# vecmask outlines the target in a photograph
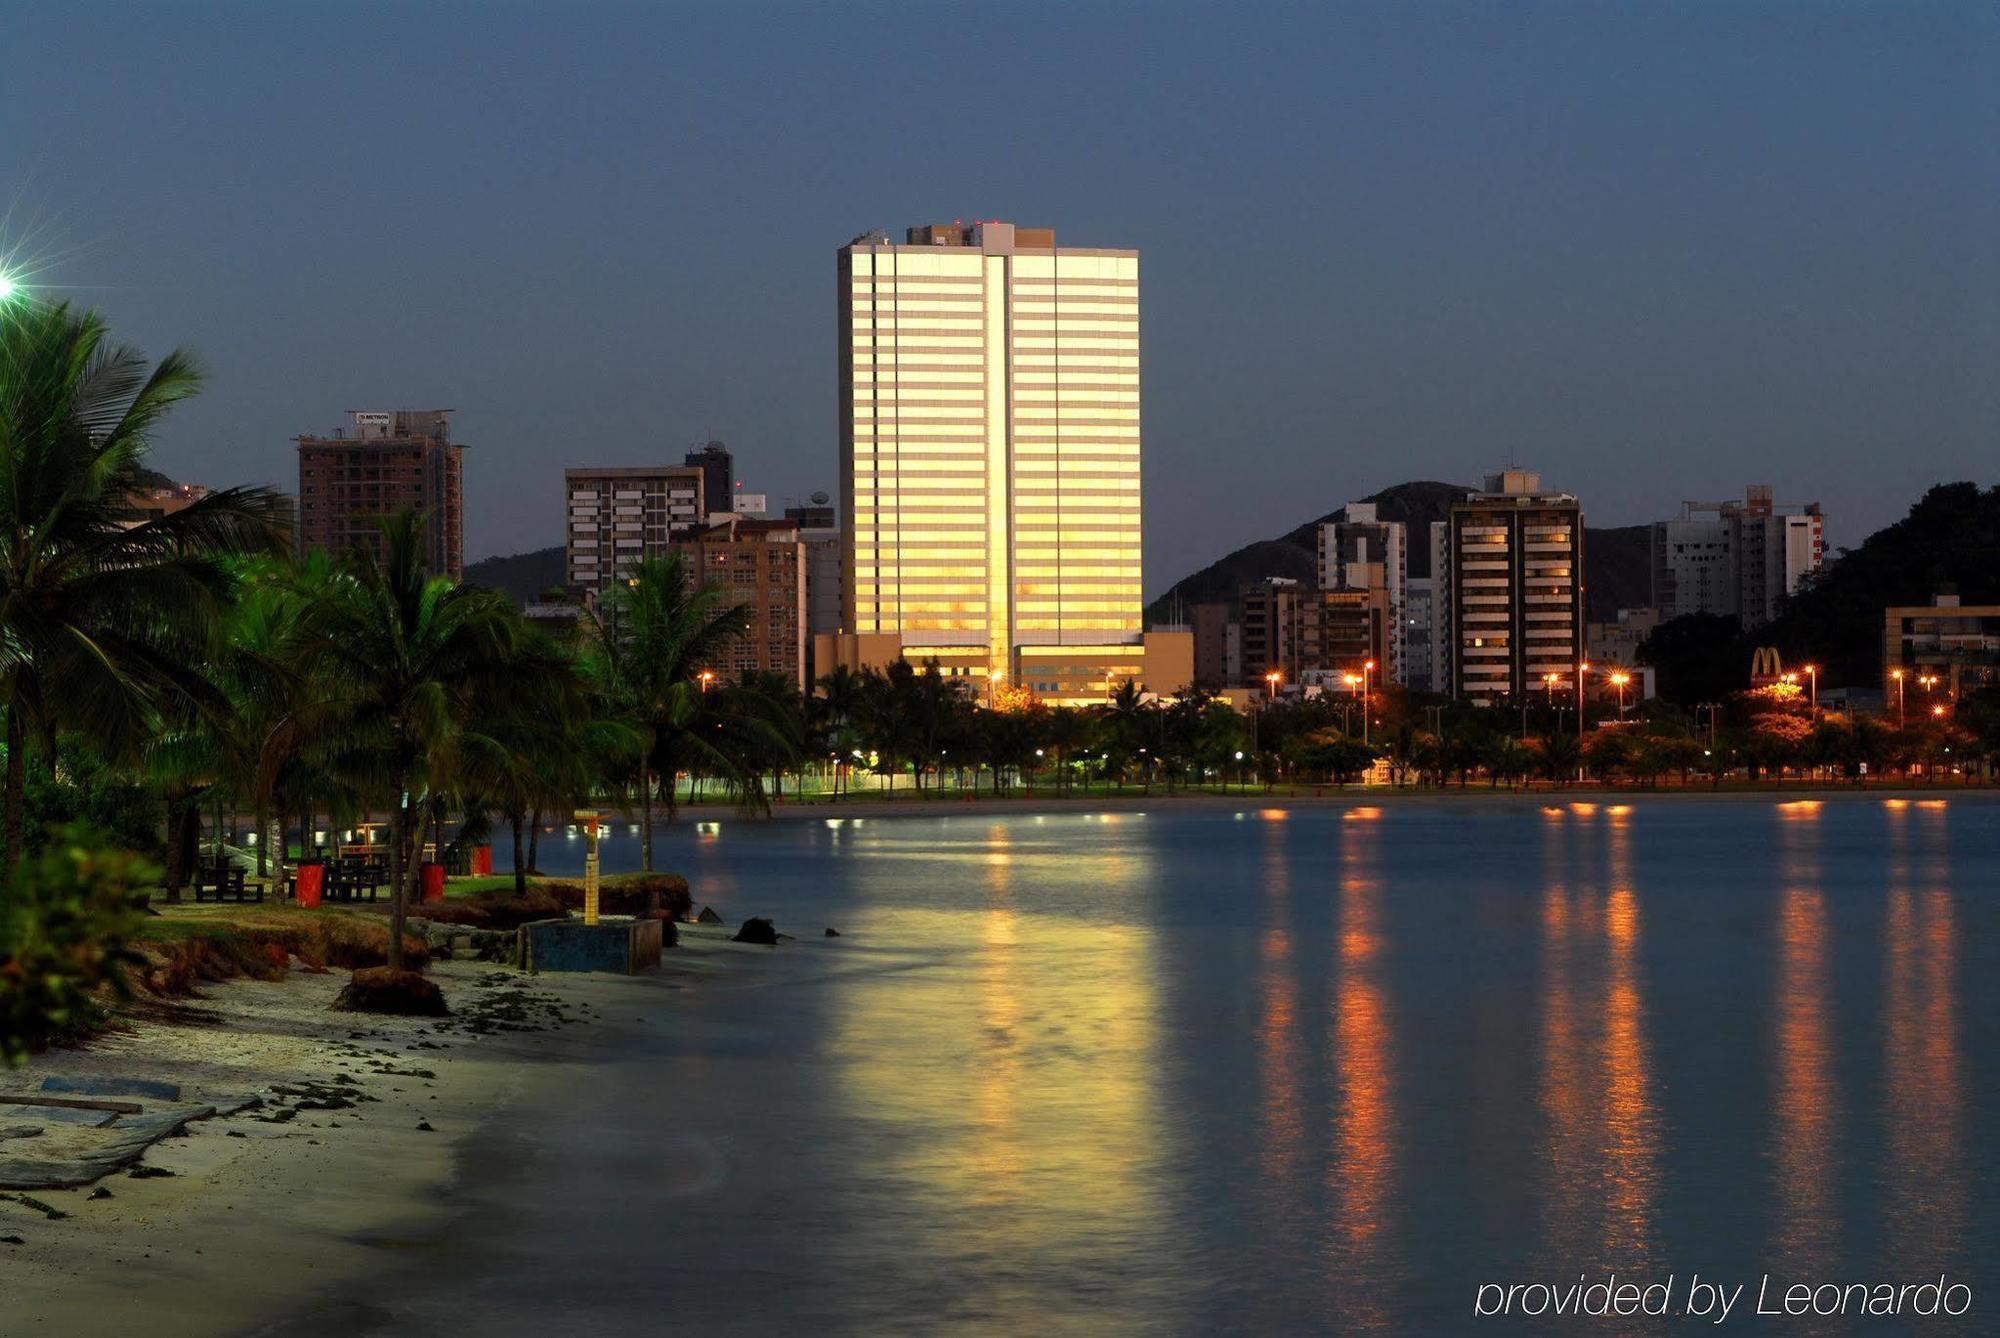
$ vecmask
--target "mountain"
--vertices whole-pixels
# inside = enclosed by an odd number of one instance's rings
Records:
[[[490,557],[468,565],[463,573],[465,583],[501,591],[521,605],[534,601],[551,587],[561,586],[565,579],[565,548],[561,545],[513,555]]]
[[[1308,581],[1316,579],[1318,526],[1345,518],[1344,507],[1307,522],[1276,538],[1254,542],[1183,578],[1146,609],[1147,623],[1185,621],[1187,607],[1204,602],[1234,603],[1241,587],[1272,576]],[[1586,617],[1594,621],[1612,621],[1620,609],[1649,605],[1651,584],[1649,525],[1585,529]],[[1451,505],[1465,497],[1467,486],[1433,481],[1413,481],[1392,486],[1360,501],[1375,503],[1381,520],[1402,522],[1408,529],[1408,577],[1430,576],[1429,524],[1447,519]]]
[[[1786,662],[1818,661],[1823,667],[1821,685],[1872,686],[1881,683],[1885,607],[1929,604],[1938,593],[1956,593],[1966,606],[2000,602],[2000,485],[1984,489],[1970,481],[1935,485],[1913,505],[1906,517],[1868,536],[1858,548],[1847,550],[1782,603],[1776,621],[1746,633],[1737,658],[1746,666],[1753,646],[1779,647]]]

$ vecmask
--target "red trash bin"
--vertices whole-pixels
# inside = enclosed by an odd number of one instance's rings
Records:
[[[489,843],[474,846],[471,853],[471,873],[476,876],[489,876],[493,870],[493,848]]]
[[[421,867],[422,885],[421,901],[427,904],[445,900],[445,868],[440,862],[425,862]]]
[[[322,905],[325,865],[316,863],[301,863],[296,870],[296,904],[301,907],[314,908]]]

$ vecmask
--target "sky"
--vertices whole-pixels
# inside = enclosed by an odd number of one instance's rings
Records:
[[[1512,461],[1581,496],[1592,524],[1636,524],[1767,481],[1782,499],[1823,501],[1833,543],[1853,546],[1940,479],[2000,480],[2000,7],[1987,3],[1589,4],[779,4],[72,3],[14,0],[0,24],[0,250],[42,290],[101,308],[119,336],[156,355],[180,344],[205,359],[209,386],[158,434],[155,465],[193,482],[297,484],[291,437],[333,429],[347,408],[452,407],[467,450],[467,559],[560,543],[563,466],[668,462],[712,436],[730,443],[747,488],[780,503],[837,486],[834,251],[862,231],[978,217],[1054,227],[1064,243],[1141,251],[1147,593],[1226,552],[1407,478],[1468,481]]]

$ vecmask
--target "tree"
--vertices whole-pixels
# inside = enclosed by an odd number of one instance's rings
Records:
[[[428,575],[423,565],[422,520],[405,511],[380,522],[386,552],[380,560],[365,547],[350,551],[343,560],[343,580],[309,608],[301,632],[316,650],[318,669],[339,686],[338,719],[350,767],[392,813],[391,876],[393,890],[389,966],[402,968],[402,935],[417,876],[416,855],[425,793],[443,789],[458,769],[501,753],[501,745],[474,725],[475,707],[509,671],[520,631],[520,622],[505,595]]]
[[[1552,733],[1541,738],[1537,745],[1537,766],[1544,778],[1560,786],[1565,786],[1574,779],[1583,760],[1583,747],[1575,735],[1567,733]]]
[[[125,498],[137,488],[151,431],[173,406],[197,392],[201,378],[191,356],[177,349],[149,368],[138,350],[112,343],[101,317],[58,303],[15,301],[0,306],[0,607],[0,704],[6,709],[5,868],[11,869],[25,850],[25,774],[31,735],[52,755],[58,731],[72,731],[108,760],[134,762],[169,698],[216,704],[219,696],[197,668],[218,634],[220,602],[229,585],[222,558],[285,547],[283,500],[266,488],[235,488],[213,493],[173,513],[138,521]]]
[[[1637,650],[1638,661],[1656,668],[1660,697],[1685,706],[1721,701],[1746,685],[1751,649],[1737,617],[1698,613],[1668,619],[1653,630]]]
[[[654,869],[653,789],[657,778],[664,778],[670,822],[676,807],[675,784],[679,773],[703,764],[735,776],[741,764],[719,751],[700,720],[705,692],[717,684],[721,665],[744,630],[747,605],[727,602],[718,582],[693,582],[681,552],[669,551],[665,556],[643,559],[630,569],[625,584],[611,588],[603,618],[593,617],[587,628],[592,666],[602,692],[640,739],[637,780],[642,812],[642,869]]]

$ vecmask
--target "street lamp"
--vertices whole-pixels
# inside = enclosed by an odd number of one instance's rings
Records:
[[[1364,746],[1370,742],[1371,688],[1370,680],[1375,667],[1375,660],[1364,660],[1362,680],[1362,706],[1364,729]]]
[[[1578,663],[1577,690],[1577,702],[1579,717],[1579,727],[1578,736],[1580,741],[1584,736],[1586,727],[1586,681],[1590,666],[1586,660]]]
[[[1896,669],[1891,672],[1891,676],[1895,684],[1898,700],[1898,711],[1899,729],[1906,724],[1905,716],[1904,689],[1905,672],[1901,669]]]
[[[1619,670],[1609,675],[1609,681],[1618,689],[1620,720],[1624,719],[1626,708],[1625,688],[1630,682],[1630,675]]]
[[[1809,690],[1809,711],[1812,718],[1817,721],[1817,668],[1815,664],[1808,663],[1802,666],[1803,672],[1808,676]]]
[[[1273,669],[1264,676],[1268,686],[1269,699],[1274,700],[1279,685],[1283,677],[1281,671]]]
[[[703,669],[696,675],[701,692],[705,694],[716,676],[713,670]]]

